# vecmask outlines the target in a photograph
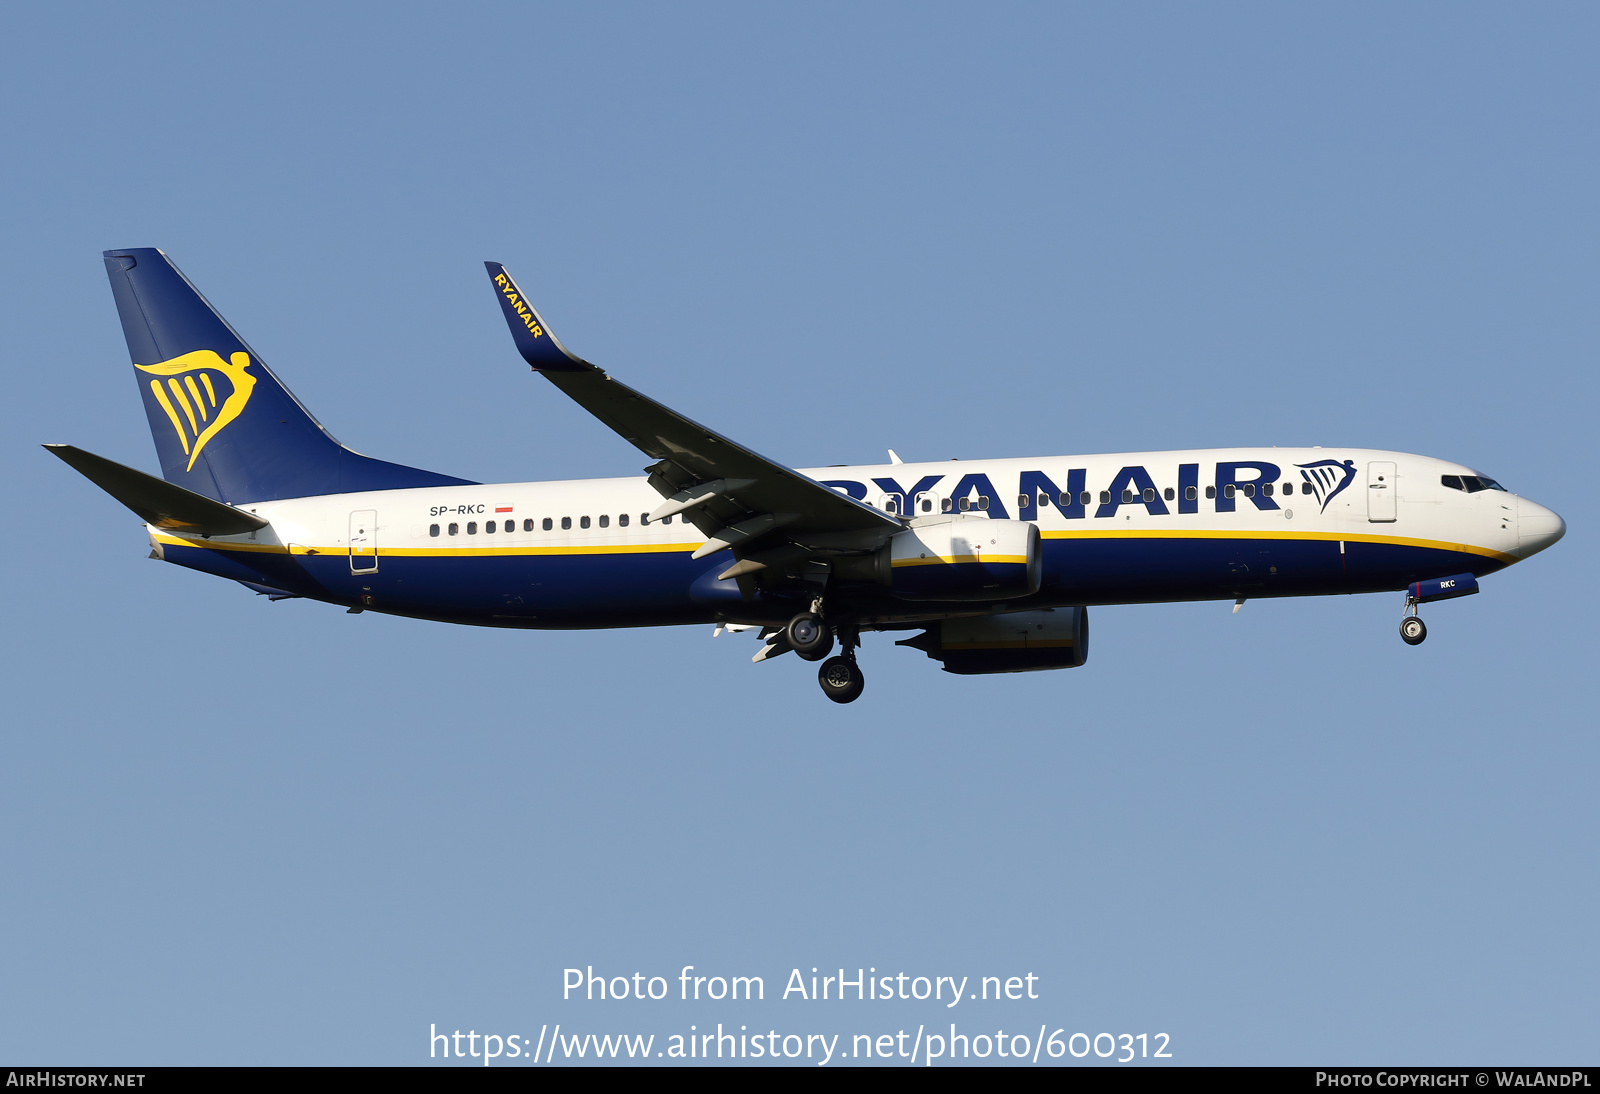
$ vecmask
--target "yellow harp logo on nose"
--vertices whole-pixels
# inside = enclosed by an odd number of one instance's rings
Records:
[[[170,420],[189,460],[186,470],[191,470],[206,444],[241,413],[249,399],[257,379],[246,371],[251,363],[248,353],[235,352],[227,362],[213,350],[199,350],[160,363],[148,365],[134,364],[137,369],[166,379],[152,379],[149,384],[151,392]],[[218,380],[227,381],[227,390],[219,404]]]

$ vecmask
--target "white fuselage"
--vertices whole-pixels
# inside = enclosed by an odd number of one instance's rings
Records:
[[[1565,527],[1551,510],[1490,485],[1463,465],[1411,454],[1367,450],[1266,448],[1184,451],[817,468],[802,473],[881,510],[921,520],[946,512],[1033,522],[1043,538],[1050,589],[1044,600],[1077,604],[1398,589],[1410,581],[1456,571],[1492,573],[1559,539]],[[641,477],[390,490],[241,504],[271,523],[256,534],[198,540],[151,528],[154,545],[169,560],[252,580],[202,563],[195,551],[260,571],[259,585],[403,614],[528,626],[621,625],[739,617],[738,607],[687,595],[702,572],[723,569],[728,560],[689,558],[707,537],[682,519],[645,520],[662,499]],[[896,617],[892,606],[875,605],[868,613],[886,622]],[[303,569],[309,582],[292,589],[283,576]],[[585,598],[595,601],[594,622],[581,621]],[[904,619],[926,616],[928,608],[906,604]],[[625,606],[630,594],[640,602],[637,614]]]

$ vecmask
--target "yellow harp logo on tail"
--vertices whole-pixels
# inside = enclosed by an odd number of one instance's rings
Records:
[[[213,350],[199,350],[159,363],[134,367],[160,378],[150,380],[151,392],[170,420],[189,460],[186,471],[191,471],[205,445],[240,414],[249,400],[257,379],[246,371],[251,363],[248,353],[235,352],[227,362]],[[218,380],[226,379],[228,388],[219,405]]]

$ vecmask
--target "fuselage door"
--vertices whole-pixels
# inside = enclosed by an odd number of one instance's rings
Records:
[[[349,551],[351,573],[372,573],[378,570],[376,511],[363,510],[350,513],[349,538]]]
[[[1368,500],[1369,522],[1393,522],[1397,520],[1396,491],[1397,480],[1396,465],[1392,462],[1370,462],[1368,469]]]

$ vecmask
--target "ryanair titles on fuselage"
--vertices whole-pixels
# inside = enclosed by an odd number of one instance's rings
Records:
[[[849,479],[825,479],[822,483],[870,505],[876,496],[893,500],[895,511],[916,516],[920,498],[930,494],[951,501],[951,508],[981,509],[994,519],[1010,519],[1008,500],[1018,505],[1017,519],[1034,520],[1041,501],[1069,519],[1099,518],[1114,518],[1123,506],[1139,506],[1152,516],[1198,513],[1203,499],[1218,512],[1234,512],[1241,500],[1267,512],[1282,509],[1276,496],[1287,495],[1294,486],[1312,495],[1320,510],[1348,487],[1358,473],[1354,460],[1321,459],[1285,467],[1261,460],[1219,461],[1202,489],[1199,463],[1178,463],[1175,486],[1160,487],[1144,465],[1124,465],[1098,493],[1088,490],[1088,468],[1068,468],[1060,482],[1041,470],[1021,470],[1015,491],[1000,492],[987,472],[962,473],[950,490],[940,489],[950,474],[932,474],[904,482],[888,476],[875,476],[866,482]]]

